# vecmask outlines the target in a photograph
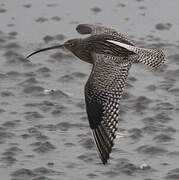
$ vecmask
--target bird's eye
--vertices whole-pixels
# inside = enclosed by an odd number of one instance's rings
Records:
[[[70,47],[73,47],[74,45],[71,41],[69,44]]]

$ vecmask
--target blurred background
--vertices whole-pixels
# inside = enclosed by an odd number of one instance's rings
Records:
[[[81,180],[85,179],[108,180],[109,178],[127,180],[148,180],[179,179],[179,124],[178,120],[179,110],[179,50],[179,21],[178,14],[179,0],[157,0],[110,0],[90,0],[86,1],[80,0],[73,1],[67,0],[0,0],[0,147],[0,173],[1,179],[22,180],[49,180],[70,179]],[[91,66],[81,61],[68,52],[59,50],[45,52],[34,56],[28,61],[25,57],[34,50],[61,43],[70,38],[81,37],[75,30],[76,25],[81,23],[99,23],[114,28],[127,35],[140,47],[164,49],[167,59],[167,63],[157,70],[153,70],[143,65],[138,64],[133,66],[130,72],[129,78],[121,104],[119,131],[125,133],[131,133],[130,137],[116,140],[114,148],[108,166],[103,166],[98,158],[89,127],[85,108],[84,93],[84,87],[91,70]],[[55,92],[49,92],[52,88]]]

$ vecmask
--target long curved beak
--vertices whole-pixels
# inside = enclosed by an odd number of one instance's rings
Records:
[[[46,51],[49,50],[63,48],[64,46],[64,44],[60,45],[58,45],[50,47],[49,47],[42,49],[36,51],[27,56],[26,58],[28,58],[40,52]]]

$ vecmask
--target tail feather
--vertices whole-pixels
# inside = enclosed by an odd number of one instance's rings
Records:
[[[156,49],[147,49],[141,48],[134,46],[133,46],[116,41],[110,40],[106,40],[109,42],[124,48],[130,51],[135,53],[136,54],[135,59],[134,61],[136,62],[140,62],[149,66],[153,68],[157,68],[158,67],[166,61],[164,53],[160,50]]]
[[[164,53],[160,50],[154,49],[149,50],[147,49],[143,49],[141,48],[137,51],[139,51],[137,56],[136,59],[137,57],[136,61],[139,62],[140,62],[153,68],[156,68],[163,64],[166,61]]]

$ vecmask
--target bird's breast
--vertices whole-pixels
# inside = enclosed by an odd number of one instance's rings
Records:
[[[78,47],[75,51],[74,49],[73,54],[83,61],[88,63],[93,64],[93,59],[92,58],[91,51],[87,48],[80,46],[82,47]]]

